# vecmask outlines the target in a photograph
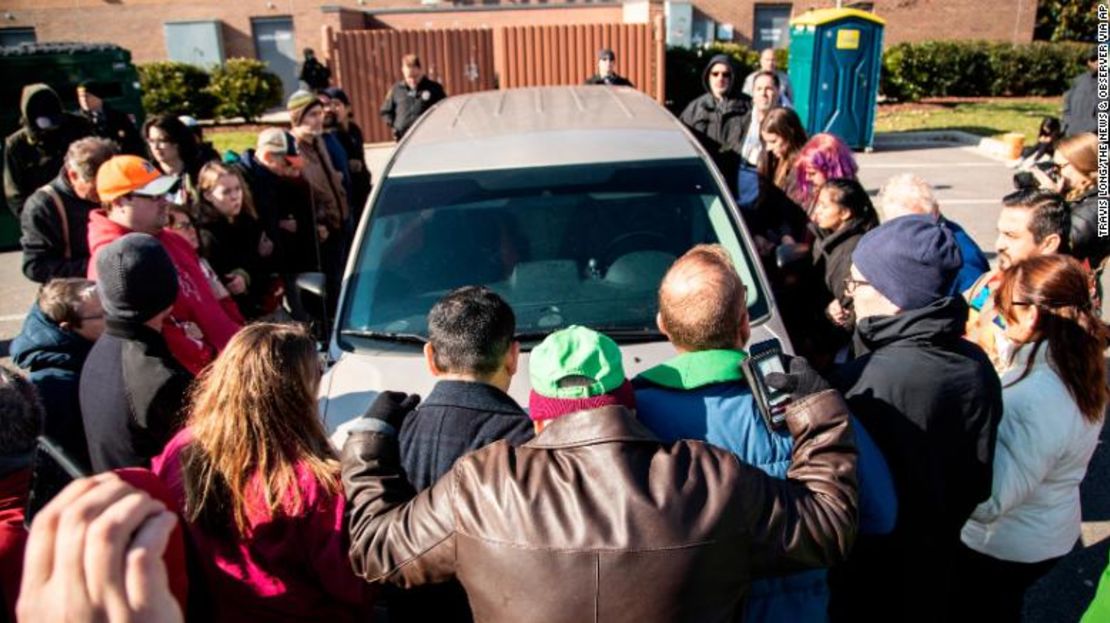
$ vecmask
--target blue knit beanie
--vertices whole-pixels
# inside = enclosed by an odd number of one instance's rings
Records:
[[[888,221],[863,236],[852,254],[852,262],[868,282],[896,306],[903,310],[921,309],[948,295],[951,283],[962,265],[962,258],[952,234],[932,217],[925,215],[907,215]]]

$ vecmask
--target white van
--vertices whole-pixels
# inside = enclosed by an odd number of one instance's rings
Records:
[[[672,262],[697,243],[719,243],[729,251],[747,288],[754,343],[776,338],[789,353],[790,345],[750,239],[725,183],[698,142],[674,116],[642,93],[626,88],[581,86],[531,88],[477,93],[448,98],[422,117],[399,145],[370,198],[349,258],[329,352],[332,364],[321,384],[321,412],[329,432],[363,413],[376,393],[385,389],[427,395],[434,383],[422,356],[428,310],[443,294],[463,285],[487,285],[513,306],[524,353],[509,394],[524,407],[528,396],[527,352],[550,332],[575,323],[607,333],[621,345],[629,378],[676,354],[656,327],[657,285]]]

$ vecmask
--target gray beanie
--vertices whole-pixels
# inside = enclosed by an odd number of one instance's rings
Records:
[[[109,319],[144,323],[173,304],[178,295],[178,275],[170,257],[160,242],[152,236],[144,233],[129,233],[99,250],[96,257],[97,288],[106,315]]]
[[[902,310],[920,309],[948,295],[952,282],[962,265],[962,258],[952,233],[929,215],[906,215],[886,222],[863,236],[852,254],[852,263],[875,289]]]

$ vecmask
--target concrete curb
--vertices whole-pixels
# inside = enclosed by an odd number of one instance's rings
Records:
[[[974,147],[984,155],[993,159],[1008,163],[1017,162],[1008,157],[1009,147],[1001,141],[976,135],[966,132],[954,130],[942,130],[938,131],[920,131],[889,133],[877,133],[874,138],[874,147],[906,147],[928,145],[934,145],[941,143],[962,146]]]

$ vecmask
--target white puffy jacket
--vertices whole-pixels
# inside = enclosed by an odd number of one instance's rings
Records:
[[[1066,387],[1048,362],[1046,342],[1040,347],[1029,375],[1011,387],[1006,385],[1021,375],[1032,349],[1030,345],[1021,346],[1013,359],[1016,363],[1003,374],[1003,416],[998,430],[991,497],[976,508],[962,530],[962,540],[971,549],[1002,560],[1031,563],[1065,555],[1072,549],[1080,534],[1081,516],[1079,487],[1098,441],[1102,422],[1092,423],[1086,420]]]

